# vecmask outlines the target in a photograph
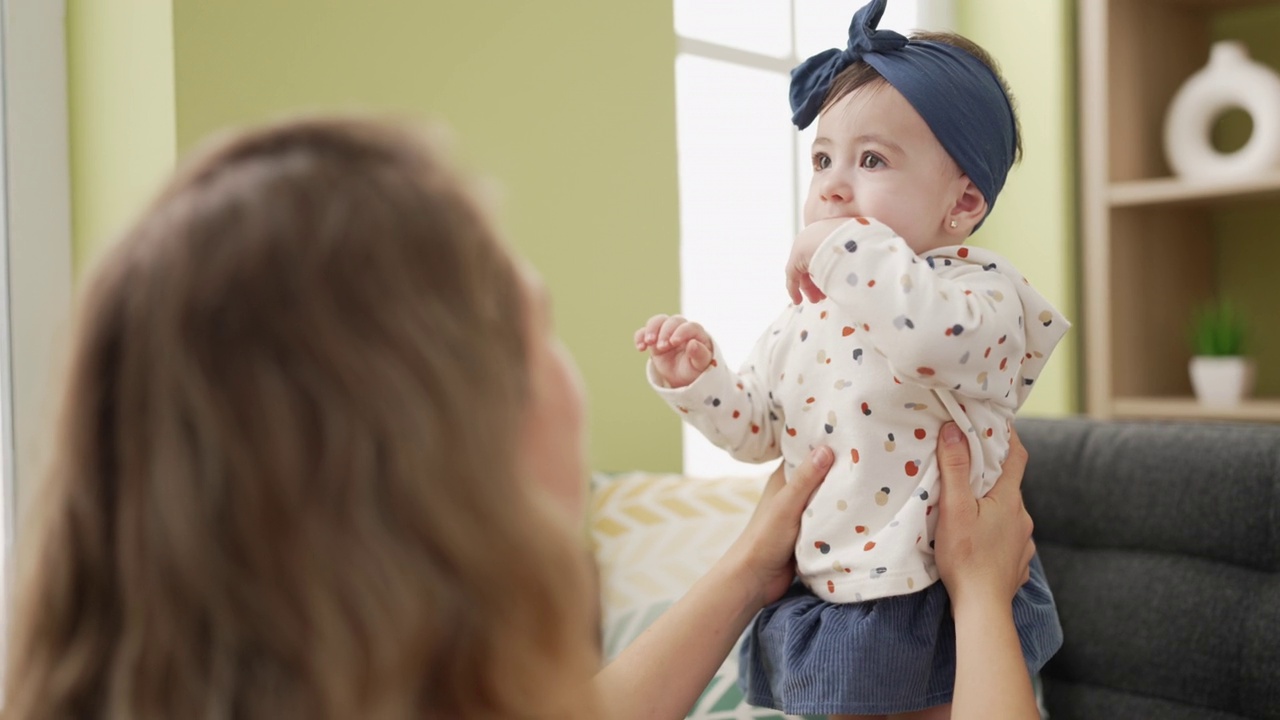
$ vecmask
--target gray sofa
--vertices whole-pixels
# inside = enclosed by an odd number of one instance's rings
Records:
[[[1045,702],[1053,720],[1203,720],[1280,719],[1280,425],[1141,423],[1021,419],[1016,425],[1030,455],[1023,496],[1036,523],[1036,540],[1058,605],[1065,636],[1064,647],[1044,670]]]

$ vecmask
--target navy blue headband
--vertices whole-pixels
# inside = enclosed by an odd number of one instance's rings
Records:
[[[992,70],[973,55],[957,47],[938,42],[911,40],[894,31],[876,29],[888,0],[872,0],[854,15],[849,30],[848,46],[845,50],[831,49],[812,56],[791,71],[790,99],[794,124],[802,130],[816,119],[837,75],[860,59],[870,65],[915,108],[944,148],[985,197],[989,214],[1012,166],[1017,144],[1016,126],[1010,101]]]

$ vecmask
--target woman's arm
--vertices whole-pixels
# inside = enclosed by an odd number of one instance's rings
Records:
[[[1028,457],[1015,432],[1011,436],[1010,452],[999,479],[985,497],[974,499],[968,483],[970,460],[965,436],[954,423],[947,423],[940,434],[938,449],[941,476],[940,514],[936,536],[936,558],[941,578],[951,598],[956,627],[957,669],[951,720],[1030,720],[1040,717],[1013,620],[1012,599],[1028,578],[1030,561],[1036,550],[1031,540],[1032,522],[1023,505],[1020,488]]]
[[[781,468],[773,474],[746,529],[706,576],[596,676],[597,691],[615,702],[618,719],[674,720],[686,715],[755,613],[784,593],[794,577],[793,551],[802,511],[832,463],[833,454],[821,447],[784,482]],[[1012,617],[1012,598],[1026,578],[1034,547],[1030,540],[1031,521],[1021,503],[1020,487],[1027,456],[1014,432],[1009,458],[998,482],[984,498],[974,500],[968,485],[969,461],[967,441],[952,422],[941,432],[938,449],[942,476],[942,492],[936,544],[938,567],[952,600],[957,628],[958,667],[952,720],[1019,720],[1039,717]]]
[[[793,551],[803,510],[834,460],[831,449],[819,448],[793,472],[791,481],[785,483],[781,466],[767,482],[760,503],[744,531],[715,566],[680,599],[596,676],[597,691],[619,709],[613,718],[667,720],[685,717],[757,611],[783,594],[794,577]]]

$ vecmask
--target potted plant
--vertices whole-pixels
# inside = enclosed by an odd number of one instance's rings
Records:
[[[1244,319],[1235,306],[1227,299],[1204,304],[1194,311],[1191,332],[1194,356],[1190,360],[1190,374],[1194,393],[1201,404],[1213,406],[1232,406],[1237,404],[1252,392],[1255,370],[1253,360],[1243,355],[1246,331]]]

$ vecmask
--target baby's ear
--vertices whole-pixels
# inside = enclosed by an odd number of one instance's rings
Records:
[[[960,192],[948,215],[948,229],[962,237],[967,237],[986,215],[988,208],[986,199],[974,183],[966,175],[959,178],[961,183]],[[953,221],[955,226],[950,226]]]

